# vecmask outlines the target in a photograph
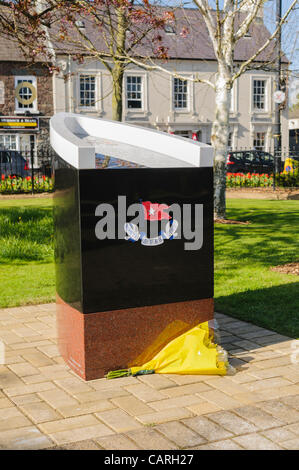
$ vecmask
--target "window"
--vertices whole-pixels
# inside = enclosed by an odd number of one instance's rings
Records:
[[[36,112],[37,110],[36,82],[36,77],[30,76],[21,76],[23,77],[15,76],[15,105],[16,111],[20,112],[24,112],[29,111]]]
[[[190,133],[192,132],[187,130],[184,130],[180,131],[175,131],[174,134],[179,136],[182,137],[186,138],[190,138]]]
[[[256,132],[254,136],[254,140],[253,145],[255,150],[264,150],[265,142],[265,133],[263,132]]]
[[[176,34],[175,28],[171,25],[167,24],[166,26],[165,24],[164,30],[166,34],[172,34],[172,35]]]
[[[269,163],[273,161],[273,159],[272,155],[266,152],[264,152],[262,151],[259,155],[260,159],[262,164]]]
[[[0,151],[6,150],[11,151],[18,151],[22,152],[22,154],[26,159],[30,157],[30,153],[31,147],[36,148],[36,135],[19,133],[17,134],[0,134]],[[38,168],[38,159],[36,151],[34,151],[34,167]]]
[[[77,28],[81,29],[85,29],[85,25],[84,21],[80,20],[76,20],[78,21],[75,21],[75,26],[76,24]]]
[[[0,135],[0,150],[17,150],[17,136],[13,134],[4,134]]]
[[[262,110],[262,111],[266,109],[266,80],[253,80],[253,106],[254,110]]]
[[[259,164],[259,159],[255,152],[246,152],[244,156],[245,160],[246,163],[253,164]]]
[[[127,104],[126,105],[128,109],[141,109],[143,108],[142,97],[142,77],[140,76],[127,76],[126,79],[126,100]]]
[[[188,84],[187,80],[181,80],[177,78],[174,78],[174,108],[177,109],[187,109],[188,107]]]
[[[84,107],[89,108],[95,107],[96,97],[96,77],[93,75],[89,75],[84,74],[80,75],[79,84],[79,99],[80,107]]]

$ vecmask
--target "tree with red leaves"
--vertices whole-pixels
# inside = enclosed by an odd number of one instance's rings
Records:
[[[138,54],[138,49],[142,46],[143,50],[147,50],[149,55],[161,59],[167,59],[167,48],[163,47],[161,36],[159,32],[173,17],[172,12],[160,8],[146,0],[138,1],[132,0],[0,0],[0,33],[17,40],[19,45],[26,57],[33,61],[37,58],[43,57],[48,64],[51,72],[60,71],[56,59],[57,52],[72,53],[73,59],[81,63],[87,60],[98,60],[105,66],[112,78],[112,114],[114,120],[121,121],[123,112],[122,106],[123,86],[123,78],[125,69],[131,62],[130,57]]]

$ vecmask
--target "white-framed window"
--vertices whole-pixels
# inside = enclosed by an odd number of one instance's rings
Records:
[[[143,77],[140,75],[128,75],[125,77],[126,83],[125,87],[126,93],[126,109],[137,109],[142,110],[144,106],[143,103]]]
[[[18,150],[18,142],[17,135],[15,134],[0,134],[0,151],[3,150]]]
[[[253,145],[254,149],[259,150],[265,150],[265,141],[266,133],[264,132],[255,132],[254,134],[253,141]]]
[[[9,134],[0,134],[0,150],[13,150],[20,151],[25,153],[29,153],[32,146],[35,148],[36,144],[36,135],[32,134],[23,133]]]
[[[36,77],[32,76],[15,76],[15,111],[21,113],[28,111],[37,112],[37,94]]]
[[[252,85],[253,87],[253,95],[252,93],[253,101],[253,110],[263,112],[267,110],[267,96],[266,92],[267,84],[267,80],[263,79],[253,79]]]
[[[173,105],[175,110],[188,110],[189,106],[189,87],[188,80],[182,80],[178,78],[174,78],[173,81]]]
[[[79,108],[86,108],[91,109],[96,107],[97,94],[96,87],[96,75],[84,73],[79,75]]]
[[[31,164],[30,155],[31,148],[33,145],[34,153],[34,167],[38,167],[38,161],[36,151],[36,135],[32,134],[19,133],[13,134],[8,134],[0,134],[0,151],[4,150],[17,151],[22,152],[23,157],[29,160],[29,165]]]

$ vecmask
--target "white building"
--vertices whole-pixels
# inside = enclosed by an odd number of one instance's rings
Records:
[[[215,100],[213,89],[207,85],[184,81],[156,71],[148,72],[132,66],[126,70],[124,78],[123,110],[123,121],[191,137],[196,133],[200,141],[210,144],[212,123],[214,118]],[[233,149],[248,148],[257,148],[272,151],[274,144],[273,134],[275,105],[272,96],[274,91],[275,79],[274,73],[253,70],[246,73],[237,80],[233,88],[230,117],[230,145]],[[71,78],[66,81],[56,74],[54,89],[54,113],[63,111],[81,113],[108,119],[112,118],[111,77],[102,64],[95,61],[86,62],[79,66],[66,58],[60,58],[70,70]],[[216,75],[216,61],[190,60],[181,58],[168,64],[168,69],[172,67],[185,76],[193,77],[195,73],[205,78]],[[282,148],[288,148],[288,127],[287,108],[282,112]]]
[[[211,131],[215,113],[215,101],[214,90],[207,85],[179,79],[160,71],[147,71],[132,65],[127,67],[124,77],[123,110],[123,121],[195,138],[205,143],[211,143]],[[268,65],[267,70],[263,65],[273,57],[273,52],[265,50],[254,63],[255,69],[248,71],[235,81],[232,93],[230,116],[230,137],[229,146],[233,149],[261,149],[272,152],[274,147],[275,106],[273,96],[275,89],[275,74]],[[53,91],[54,113],[63,111],[81,113],[108,119],[112,119],[112,84],[111,75],[100,61],[88,58],[80,65],[72,58],[72,46],[68,48],[64,42],[64,53],[56,49],[56,58],[62,72],[53,75]],[[162,42],[169,50],[170,60],[162,65],[169,70],[175,71],[182,76],[192,78],[196,76],[214,81],[217,65],[207,30],[198,9],[175,9],[176,21],[173,27],[166,28],[162,35]],[[235,62],[239,64],[249,58],[266,41],[270,33],[262,22],[262,9],[256,20],[251,24],[248,34],[237,43],[235,49]],[[288,149],[289,141],[287,106],[282,110],[282,149]],[[180,34],[182,23],[188,15],[189,35],[185,38]],[[95,33],[90,23],[81,21],[84,32],[88,37]],[[287,71],[288,63],[286,58],[282,57],[283,68]],[[96,35],[96,40],[101,42],[101,38]]]

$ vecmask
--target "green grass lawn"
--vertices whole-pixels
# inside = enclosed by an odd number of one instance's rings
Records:
[[[55,279],[53,259],[53,231],[52,198],[36,198],[34,199],[22,199],[0,200],[0,281],[1,285],[0,296],[0,307],[6,307],[54,301],[55,297]]]
[[[215,230],[215,308],[219,311],[293,337],[299,338],[299,278],[295,275],[289,275],[270,271],[270,267],[295,261],[299,261],[299,201],[275,201],[230,199],[228,203],[228,217],[242,221],[251,221],[251,225],[216,225]]]
[[[299,338],[299,276],[282,274],[270,271],[269,267],[299,260],[299,201],[232,200],[228,200],[228,217],[244,221],[249,220],[251,225],[215,225],[215,300],[216,310],[293,337]],[[55,286],[52,243],[53,235],[51,198],[0,200],[0,307],[53,301],[55,296]]]

